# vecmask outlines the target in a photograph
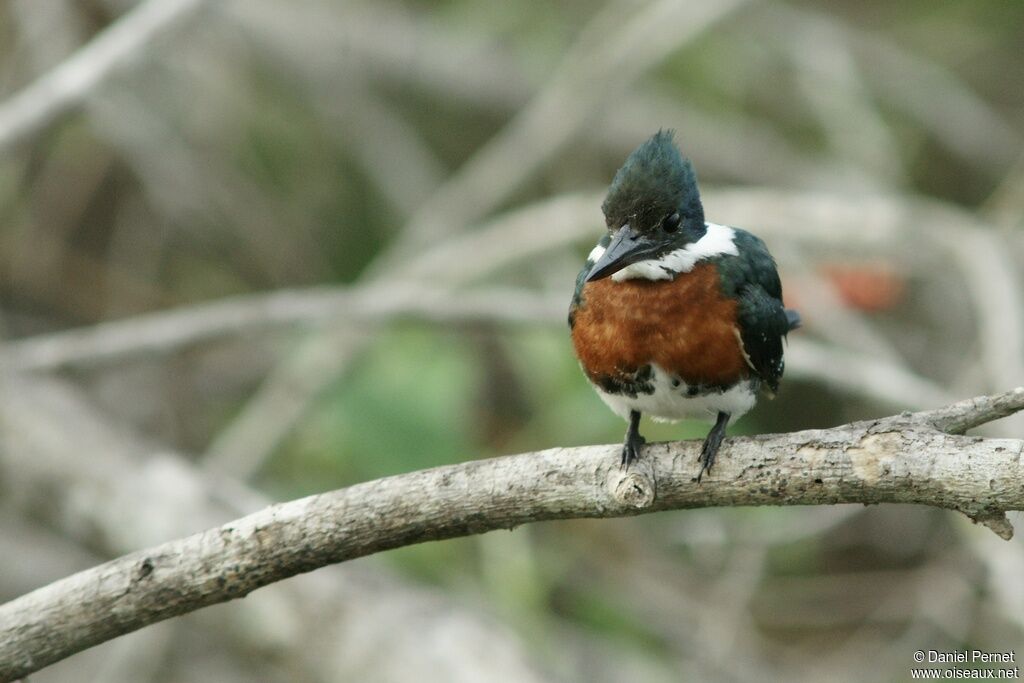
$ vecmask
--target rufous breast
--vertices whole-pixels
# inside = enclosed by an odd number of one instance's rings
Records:
[[[588,377],[596,383],[602,378],[621,378],[630,375],[644,365],[654,363],[689,385],[729,386],[751,374],[745,359],[736,322],[737,302],[722,295],[717,267],[712,263],[703,263],[671,280],[630,279],[619,282],[607,278],[587,283],[583,289],[581,303],[575,312],[572,337],[576,353]]]

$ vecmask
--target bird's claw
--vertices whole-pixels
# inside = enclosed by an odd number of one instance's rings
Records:
[[[715,461],[720,441],[715,441],[711,439],[707,439],[704,443],[698,460],[701,466],[700,470],[696,478],[697,483],[701,482],[703,474],[710,471]]]
[[[701,468],[696,478],[698,484],[701,482],[703,474],[710,471],[715,461],[718,452],[725,435],[726,427],[729,420],[729,414],[723,412],[719,412],[718,417],[714,426],[708,434],[703,444],[699,458]]]
[[[635,461],[639,458],[639,448],[647,442],[643,437],[638,434],[633,438],[627,438],[623,446],[620,469],[625,470]]]

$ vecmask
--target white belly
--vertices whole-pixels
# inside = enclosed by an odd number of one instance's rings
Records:
[[[654,387],[654,392],[649,394],[638,393],[636,397],[608,393],[595,385],[599,397],[616,413],[627,420],[631,411],[638,411],[658,421],[674,422],[683,419],[704,419],[714,421],[719,412],[729,413],[734,420],[749,411],[756,402],[756,391],[753,382],[744,381],[723,392],[713,391],[704,395],[687,396],[687,384],[680,382],[675,387],[672,377],[658,366],[652,364],[653,375],[650,381]]]

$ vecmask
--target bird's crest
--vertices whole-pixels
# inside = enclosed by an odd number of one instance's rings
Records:
[[[646,232],[659,225],[665,216],[677,211],[698,225],[703,225],[703,211],[698,192],[696,175],[690,162],[682,156],[674,141],[674,130],[660,130],[633,151],[615,175],[602,206],[608,227],[613,230],[628,222],[638,231]]]

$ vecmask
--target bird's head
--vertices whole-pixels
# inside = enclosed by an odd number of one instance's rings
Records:
[[[687,159],[683,158],[673,139],[673,131],[661,130],[632,152],[615,175],[602,206],[611,240],[605,251],[594,265],[587,277],[588,281],[602,279],[633,263],[658,257],[700,239],[706,230],[695,172]]]

